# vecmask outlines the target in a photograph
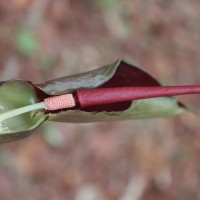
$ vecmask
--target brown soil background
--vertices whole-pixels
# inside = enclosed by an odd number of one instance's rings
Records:
[[[200,136],[199,132],[200,128],[199,117],[189,114],[184,114],[170,119],[156,119],[108,123],[78,124],[45,123],[30,137],[25,140],[1,146],[0,151],[0,200],[133,200],[188,200],[200,200]],[[50,0],[0,0],[0,80],[15,79],[25,79],[37,83],[54,78],[81,72],[110,63],[120,58],[137,63],[150,71],[164,84],[168,85],[177,84],[199,84],[200,70],[200,2],[196,0],[150,0],[146,1],[142,0]],[[18,29],[24,26],[37,37],[39,44],[37,51],[28,55],[23,55],[16,47],[16,36]],[[199,109],[200,96],[195,95],[178,98],[184,103]],[[44,62],[48,64],[40,64]]]

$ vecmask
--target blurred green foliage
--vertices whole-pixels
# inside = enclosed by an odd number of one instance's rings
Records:
[[[64,146],[64,137],[60,130],[59,131],[58,127],[49,122],[48,121],[45,125],[44,123],[43,129],[44,127],[43,136],[44,140],[51,146],[54,148],[60,148]]]
[[[112,7],[113,6],[117,3],[118,3],[118,0],[104,0],[98,1],[98,0],[94,3],[98,6],[104,8]]]
[[[38,64],[39,68],[43,71],[48,71],[50,70],[55,66],[56,62],[55,58],[51,55],[45,54],[41,54],[43,55],[38,55],[40,56],[38,60]]]
[[[23,55],[28,56],[34,53],[35,53],[39,46],[39,42],[37,37],[31,32],[25,29],[19,29],[17,33],[15,39],[15,44],[17,51]]]

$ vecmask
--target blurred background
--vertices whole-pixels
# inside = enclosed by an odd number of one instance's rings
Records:
[[[44,123],[30,138],[0,147],[0,200],[6,200],[145,200],[174,200],[193,200],[200,199],[199,187],[200,183],[200,127],[199,118],[191,114],[184,114],[170,119],[153,119],[149,120],[86,124],[76,124]],[[38,83],[55,78],[89,70],[111,63],[120,58],[143,66],[150,71],[165,85],[200,84],[200,1],[193,0],[83,0],[0,0],[0,80],[15,79],[23,79]],[[200,109],[200,95],[183,96],[179,99],[186,104]]]

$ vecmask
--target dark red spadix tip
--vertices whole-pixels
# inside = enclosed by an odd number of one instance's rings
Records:
[[[101,105],[116,103],[129,101],[143,99],[154,98],[159,97],[174,96],[178,95],[195,94],[200,94],[200,85],[195,85],[197,86],[167,86],[145,87],[128,87],[106,88],[100,88],[85,90],[80,90],[76,91],[76,95],[75,95],[78,102],[82,108],[87,107]]]

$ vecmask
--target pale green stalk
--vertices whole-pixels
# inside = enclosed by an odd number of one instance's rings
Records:
[[[26,106],[13,110],[9,111],[5,113],[0,114],[0,122],[4,121],[6,120],[17,116],[31,111],[43,109],[46,109],[46,104],[43,102],[39,102],[41,103],[38,103]]]

